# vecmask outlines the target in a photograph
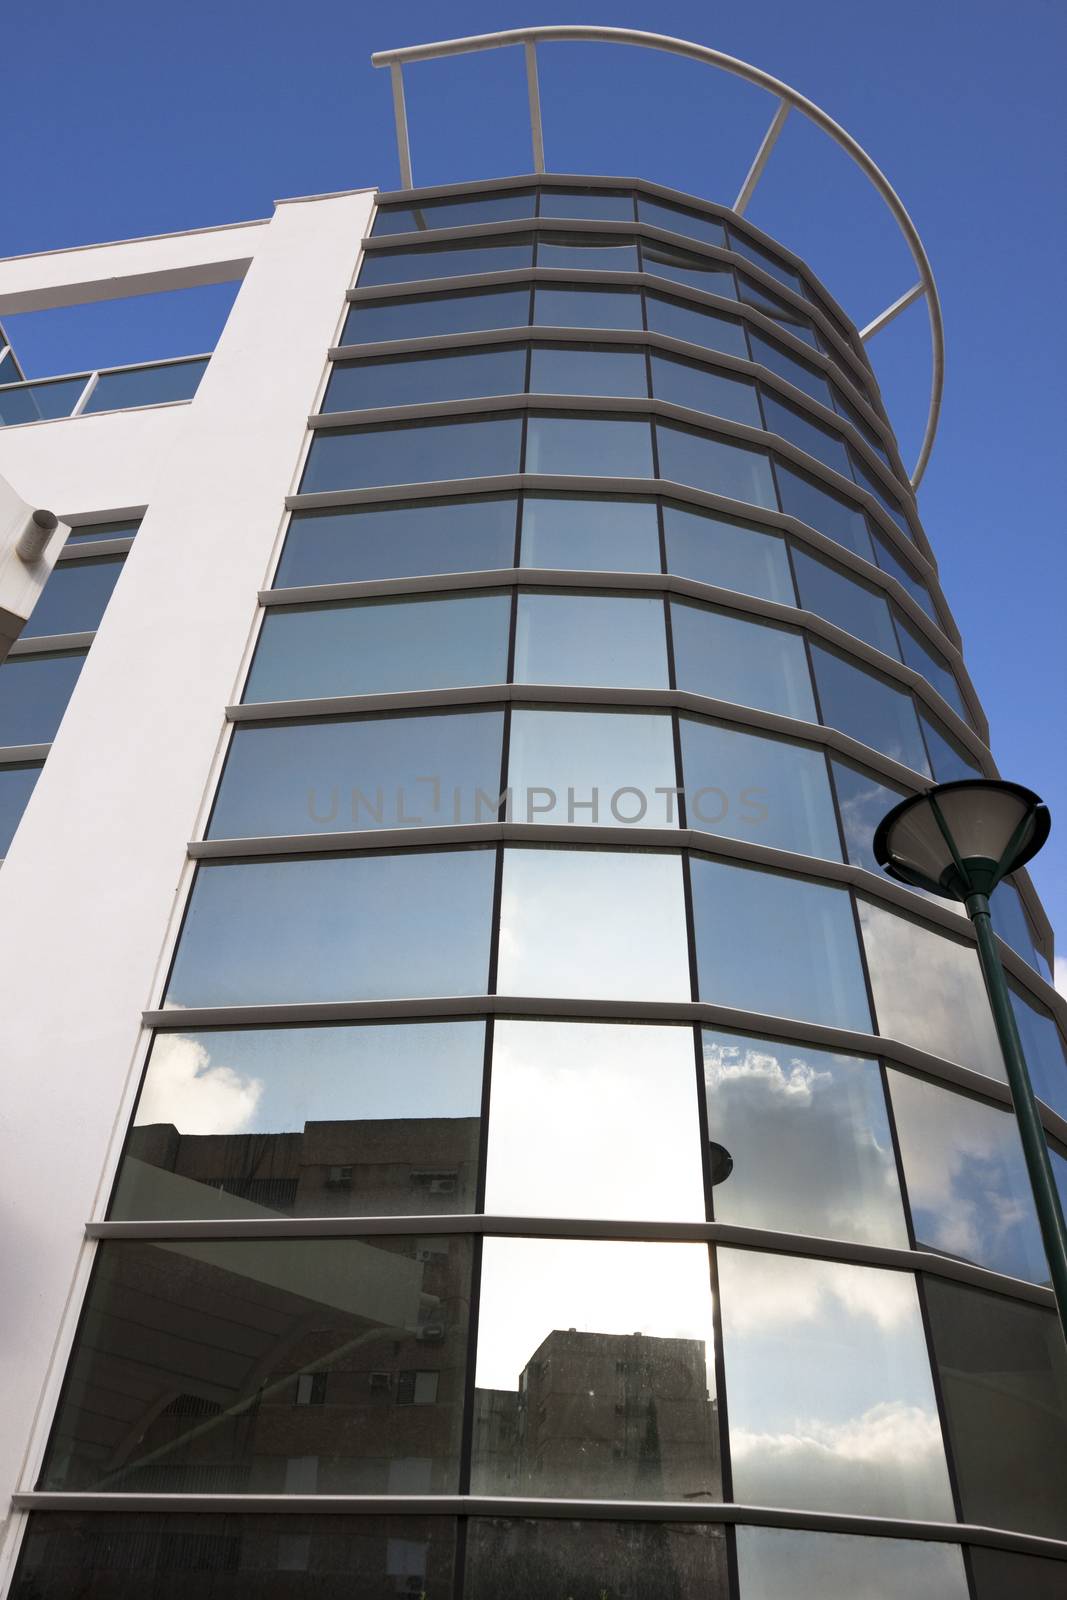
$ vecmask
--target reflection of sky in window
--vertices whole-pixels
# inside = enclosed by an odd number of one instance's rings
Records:
[[[512,715],[509,751],[509,784],[513,791],[512,812],[515,820],[619,826],[621,820],[633,826],[662,827],[677,823],[677,799],[654,791],[677,786],[672,727],[670,715],[649,713],[591,712],[516,709]],[[622,789],[636,789],[638,793],[619,793],[615,803],[617,816],[611,811],[613,797]],[[553,790],[555,805],[546,795],[533,792],[542,787]],[[598,807],[595,817],[588,804],[595,792]],[[573,806],[569,802],[568,789],[574,789]]]
[[[736,1532],[741,1591],[746,1600],[879,1600],[968,1600],[969,1591],[960,1546],[930,1542],[742,1526]]]
[[[522,534],[522,565],[547,568],[659,572],[661,566],[656,505],[650,500],[598,499],[590,497],[558,497],[526,494],[523,503]]]
[[[476,1380],[478,1388],[517,1390],[519,1375],[548,1335],[555,1329],[698,1340],[706,1345],[709,1394],[714,1394],[712,1306],[707,1246],[696,1244],[497,1238],[489,1237],[483,1247]]]
[[[817,719],[803,637],[798,633],[765,625],[695,603],[672,601],[671,612],[679,688],[815,723]]]
[[[719,1265],[734,1491],[739,1502],[950,1521],[955,1515],[914,1279],[910,1275],[852,1265],[721,1248]]]
[[[692,1034],[689,1028],[503,1020],[495,1024],[485,1210],[501,1214],[680,1220],[702,1220],[704,1208]]]
[[[1023,998],[1014,985],[1010,985],[1010,998],[1035,1093],[1051,1107],[1067,1118],[1067,1060],[1062,1036],[1056,1023],[1048,1012]]]
[[[746,839],[759,844],[840,861],[841,852],[824,752],[799,744],[682,716],[680,726],[689,826],[732,838]]]
[[[668,687],[664,609],[660,597],[520,592],[519,598],[514,675],[515,682],[657,688]]]

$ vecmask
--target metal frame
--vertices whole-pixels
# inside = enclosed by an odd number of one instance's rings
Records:
[[[918,283],[871,322],[860,336],[869,338],[921,294],[926,299],[931,331],[932,357],[931,391],[923,440],[909,482],[917,490],[930,459],[940,412],[944,379],[944,340],[941,308],[930,262],[915,225],[892,185],[862,146],[819,106],[770,73],[715,49],[668,36],[632,29],[570,25],[524,28],[378,52],[371,57],[374,67],[390,67],[394,85],[394,105],[402,181],[407,188],[414,186],[402,89],[397,93],[404,64],[522,44],[529,62],[538,42],[602,42],[631,45],[685,57],[722,70],[770,92],[778,99],[775,115],[734,203],[735,214],[743,215],[790,109],[796,110],[832,139],[864,174],[887,205],[909,249],[918,271]],[[540,140],[540,116],[531,93],[532,135],[536,161]]]

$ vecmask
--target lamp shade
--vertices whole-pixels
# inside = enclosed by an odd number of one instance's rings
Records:
[[[989,895],[1000,880],[1032,858],[1042,846],[1050,829],[1049,812],[1034,792],[1014,783],[986,778],[942,784],[901,802],[885,816],[874,834],[874,851],[876,859],[891,877],[950,899],[963,900],[973,893]]]

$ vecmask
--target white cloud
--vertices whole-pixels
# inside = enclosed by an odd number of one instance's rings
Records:
[[[1054,958],[1054,985],[1061,995],[1067,996],[1067,956],[1059,955]]]
[[[139,1126],[155,1123],[173,1123],[184,1134],[235,1134],[244,1131],[252,1119],[264,1091],[264,1083],[258,1078],[245,1076],[224,1065],[212,1065],[208,1051],[201,1042],[185,1035],[162,1033],[157,1036],[136,1119]]]

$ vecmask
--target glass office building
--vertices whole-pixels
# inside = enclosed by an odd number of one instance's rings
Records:
[[[649,182],[551,176],[287,203],[248,236],[172,235],[152,269],[168,288],[212,252],[247,278],[211,361],[160,366],[91,379],[63,416],[21,379],[0,390],[0,468],[77,523],[33,633],[0,673],[0,782],[13,843],[0,877],[14,1072],[15,1327],[4,1593],[19,1600],[420,1596],[420,1600],[985,1600],[1062,1595],[1067,1576],[1067,1364],[1011,1104],[966,918],[876,871],[871,833],[890,804],[932,782],[995,771],[985,724],[877,383],[854,325],[802,261],[730,210]],[[1067,1067],[1047,919],[1025,874],[993,898],[1001,949],[1058,1176],[1067,1190]],[[262,348],[296,297],[287,355]],[[0,264],[1,308],[32,260]]]

